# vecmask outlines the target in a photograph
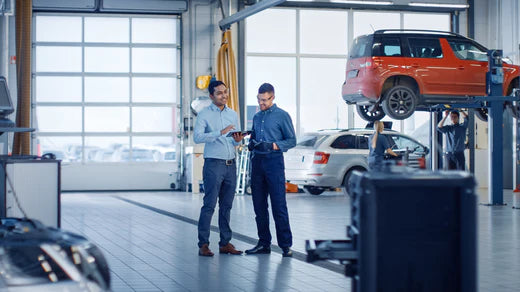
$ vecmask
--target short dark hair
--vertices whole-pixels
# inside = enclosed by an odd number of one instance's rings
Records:
[[[274,93],[274,88],[271,84],[267,83],[264,83],[259,87],[258,92],[259,94],[268,93]]]
[[[221,81],[217,80],[213,81],[211,81],[208,87],[209,94],[212,95],[214,94],[215,88],[216,87],[217,87],[221,85],[223,85],[227,87],[226,84]]]
[[[454,114],[458,117],[460,118],[460,114],[459,111],[455,110],[452,110],[450,114]]]

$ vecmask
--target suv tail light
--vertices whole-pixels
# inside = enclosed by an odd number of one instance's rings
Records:
[[[423,157],[421,157],[417,159],[419,164],[419,168],[422,169],[426,169],[426,159]]]
[[[330,155],[329,153],[321,152],[315,152],[314,156],[314,160],[313,163],[316,164],[327,164],[329,159]]]
[[[379,67],[381,64],[382,66],[382,59],[378,57],[372,57],[372,61],[371,62],[367,62],[367,66],[365,67],[375,69]],[[368,64],[371,63],[370,65]]]

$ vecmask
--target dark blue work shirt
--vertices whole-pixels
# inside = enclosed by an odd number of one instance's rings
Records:
[[[371,162],[382,162],[384,158],[384,154],[386,150],[386,149],[391,148],[391,145],[389,139],[386,135],[379,133],[377,138],[376,145],[375,149],[372,148],[372,141],[374,137],[375,133],[369,137],[369,147],[370,153],[369,151],[368,161]]]
[[[251,138],[258,142],[263,142],[276,143],[280,150],[277,151],[285,152],[296,145],[296,136],[290,115],[285,111],[277,107],[274,103],[268,110],[257,112],[253,118],[253,124]],[[266,154],[271,152],[263,152],[255,149],[253,153]]]
[[[438,126],[438,131],[446,134],[446,139],[447,143],[446,152],[463,152],[465,148],[465,144],[466,130],[468,126],[468,122],[465,118],[462,124],[458,123],[458,124],[444,126],[440,128]]]

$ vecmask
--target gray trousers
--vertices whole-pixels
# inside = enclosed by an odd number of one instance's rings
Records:
[[[230,213],[235,193],[236,181],[236,166],[235,162],[227,166],[225,160],[206,158],[204,164],[203,170],[204,194],[203,205],[201,209],[198,225],[198,246],[200,247],[205,244],[209,244],[210,229],[211,221],[218,199],[219,207],[219,217],[218,221],[220,233],[220,239],[219,246],[225,246],[231,239],[232,235],[232,231],[230,227]]]

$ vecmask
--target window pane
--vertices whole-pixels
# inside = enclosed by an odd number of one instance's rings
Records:
[[[488,60],[487,56],[487,52],[479,48],[468,41],[448,41],[456,57],[462,60],[467,60],[486,61]]]
[[[129,107],[85,107],[85,132],[129,132]]]
[[[38,76],[36,79],[36,88],[35,86],[36,100],[38,102],[81,102],[82,94],[81,92],[82,88],[81,77],[47,76]]]
[[[354,37],[361,35],[373,33],[375,30],[386,29],[400,29],[400,13],[374,12],[354,12],[354,21],[353,19],[354,27],[353,31],[354,33]]]
[[[258,87],[265,82],[271,83],[275,89],[275,103],[290,114],[294,126],[297,127],[296,122],[296,59],[291,57],[247,57],[246,84],[247,105],[254,107],[258,106],[257,99]],[[343,78],[344,72],[338,76]],[[252,125],[248,125],[247,128],[250,129]]]
[[[98,42],[121,43],[129,43],[129,18],[101,17],[85,17],[85,42]]]
[[[120,48],[98,47],[85,47],[85,72],[129,72],[129,48]]]
[[[381,42],[382,43],[374,44],[375,49],[374,50],[376,56],[401,56],[401,43],[399,38],[382,38]]]
[[[443,55],[439,39],[434,39],[412,38],[408,39],[410,50],[411,56],[418,58],[442,58]]]
[[[330,146],[331,148],[340,149],[355,149],[356,147],[356,136],[352,135],[345,135],[338,137]]]
[[[176,25],[177,23],[175,19],[153,18],[132,18],[132,43],[149,43],[172,44],[176,43],[177,36],[176,35]]]
[[[129,77],[85,77],[85,102],[129,102]]]
[[[439,14],[417,13],[404,13],[404,29],[423,29],[432,30],[451,31],[450,26],[450,18],[449,14]]]
[[[176,73],[176,49],[166,48],[132,48],[132,71],[138,73]]]
[[[300,42],[301,53],[316,54],[338,54],[343,55],[347,54],[348,47],[347,44],[347,12],[341,11],[304,10],[300,10],[300,29],[301,33]],[[328,33],[322,33],[326,31]]]
[[[132,80],[132,102],[164,102],[173,103],[177,101],[177,80],[174,78],[162,78],[134,77]]]
[[[176,142],[174,137],[168,136],[170,137],[132,137],[133,149],[142,149],[153,150],[154,152],[153,156],[156,161],[172,161],[176,160]],[[142,155],[142,150],[141,152],[136,156]]]
[[[174,109],[170,107],[132,107],[132,120],[133,118],[132,128],[133,132],[172,132],[173,126],[174,121],[172,113]]]
[[[77,47],[70,47],[48,46],[43,47],[38,45],[36,48],[36,72],[81,72],[82,68],[82,55],[81,48]]]
[[[301,117],[300,133],[315,131],[320,129],[343,128],[347,128],[347,104],[342,100],[340,87],[344,80],[344,75],[345,65],[343,59],[307,58],[302,58],[300,68],[300,87]]]
[[[268,9],[247,18],[246,21],[246,44],[247,52],[272,53],[296,53],[296,11],[292,9]]]
[[[128,149],[129,145],[129,137],[85,137],[85,161],[90,162],[115,162],[120,161],[121,153],[123,149]]]
[[[39,132],[81,132],[81,126],[82,118],[81,107],[49,107],[39,106],[36,110],[36,126]]]
[[[82,25],[82,21],[81,17],[73,17],[51,16],[36,16],[36,42],[81,42]]]
[[[62,162],[66,162],[77,161],[82,157],[77,157],[76,149],[81,149],[81,137],[77,136],[73,136],[71,137],[39,137],[38,140],[40,147],[40,155],[47,153],[54,153],[56,156],[56,158],[62,160]]]

